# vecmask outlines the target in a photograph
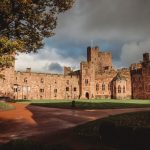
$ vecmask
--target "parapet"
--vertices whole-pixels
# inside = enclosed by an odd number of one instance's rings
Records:
[[[134,63],[136,64],[131,64],[130,69],[131,70],[137,70],[142,68],[142,64],[140,63]]]

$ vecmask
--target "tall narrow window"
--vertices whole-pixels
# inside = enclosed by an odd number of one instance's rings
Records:
[[[102,91],[105,91],[105,84],[103,82],[102,87]]]
[[[85,79],[85,85],[88,85],[88,79]]]
[[[118,93],[121,93],[121,86],[119,84],[118,89]]]
[[[125,86],[123,86],[123,93],[127,92],[126,91]]]
[[[97,82],[96,87],[96,91],[99,91],[99,84]]]
[[[56,94],[57,93],[57,89],[54,89],[54,93]]]
[[[148,85],[148,92],[150,92],[150,85]]]

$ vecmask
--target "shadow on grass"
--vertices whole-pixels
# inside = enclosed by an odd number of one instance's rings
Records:
[[[27,140],[15,140],[11,141],[5,144],[1,144],[0,147],[1,150],[71,150],[73,149],[65,145],[61,144],[55,144],[49,145],[51,144],[43,144]]]
[[[102,145],[106,145],[114,148],[120,150],[146,150],[150,148],[150,142],[149,144],[150,134],[150,111],[146,111],[148,112],[140,112],[130,113],[113,116],[108,117],[106,118],[100,119],[75,127],[74,131],[78,136],[78,137],[83,139],[83,141],[97,143],[101,143]]]

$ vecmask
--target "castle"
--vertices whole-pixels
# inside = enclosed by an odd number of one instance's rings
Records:
[[[130,68],[115,69],[112,64],[112,56],[111,52],[103,52],[97,47],[87,47],[87,62],[80,62],[80,70],[72,71],[70,67],[64,67],[64,74],[56,74],[42,73],[32,72],[31,68],[27,68],[25,72],[15,71],[15,66],[2,70],[1,73],[5,76],[0,78],[0,96],[6,97],[10,97],[16,99],[53,99],[51,100],[58,99],[132,99],[130,98],[137,99],[150,99],[150,64],[149,53],[143,54],[143,61],[138,64],[132,64]]]

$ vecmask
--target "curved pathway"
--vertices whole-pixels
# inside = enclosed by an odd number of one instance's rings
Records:
[[[77,125],[81,124],[97,119],[105,117],[112,115],[129,112],[143,111],[147,110],[150,111],[150,108],[135,108],[121,109],[89,110],[74,110],[68,109],[50,108],[34,106],[19,104],[15,103],[17,104],[12,104],[16,106],[15,110],[0,112],[0,143],[8,142],[9,140],[21,138],[26,138],[30,137],[31,138],[36,139],[40,138],[45,135],[53,135],[62,131],[62,130],[77,126]]]

